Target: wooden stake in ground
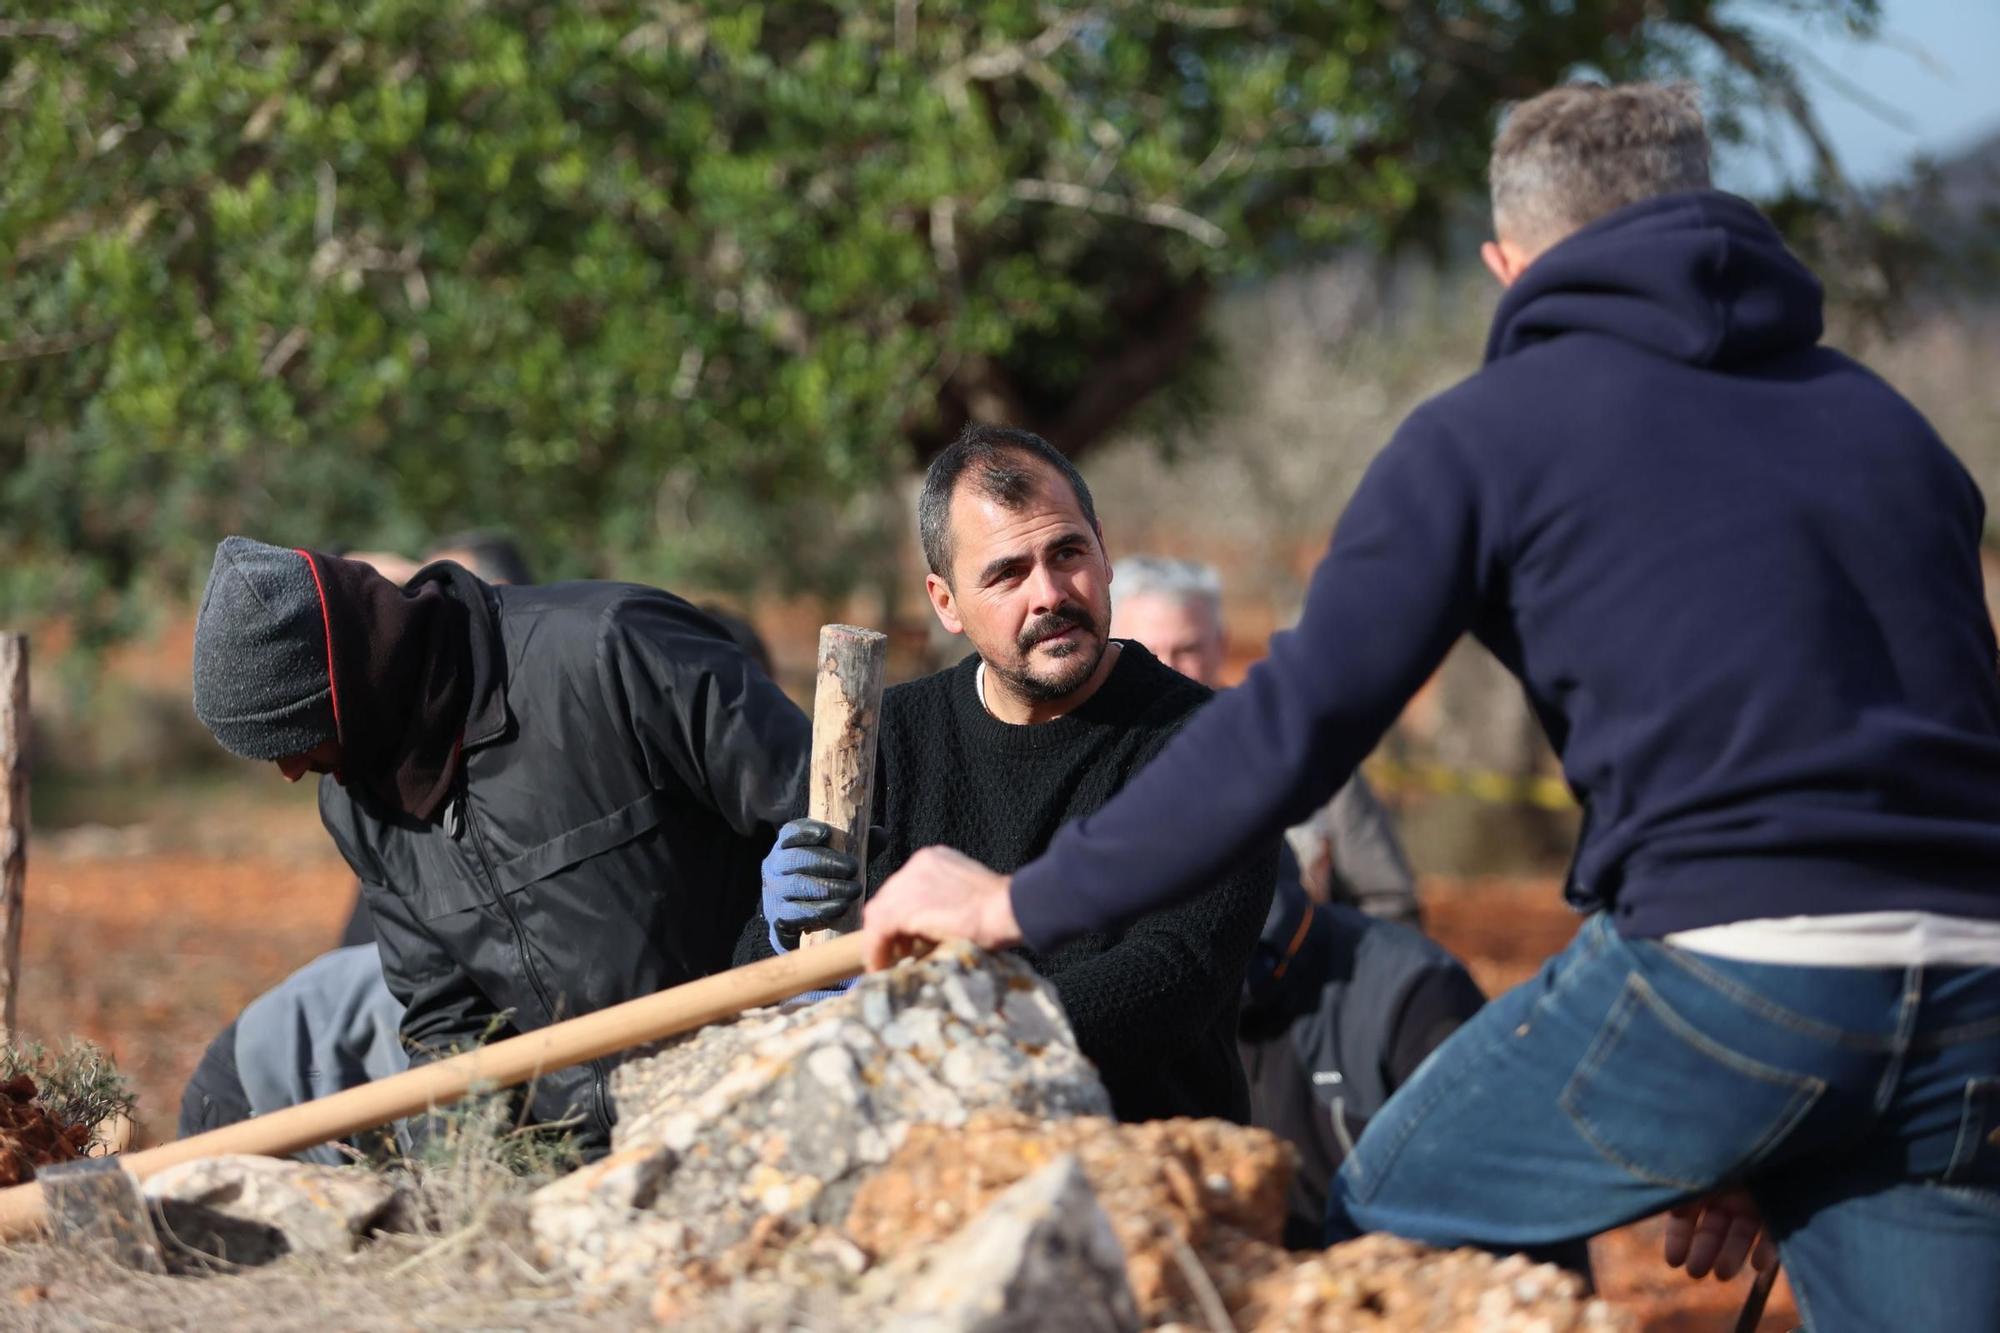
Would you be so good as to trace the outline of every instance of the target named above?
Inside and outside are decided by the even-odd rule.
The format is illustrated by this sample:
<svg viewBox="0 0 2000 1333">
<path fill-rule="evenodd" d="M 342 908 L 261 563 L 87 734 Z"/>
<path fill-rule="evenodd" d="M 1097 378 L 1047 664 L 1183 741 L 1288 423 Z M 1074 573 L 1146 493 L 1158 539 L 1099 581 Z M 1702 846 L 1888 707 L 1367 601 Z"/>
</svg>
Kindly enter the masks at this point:
<svg viewBox="0 0 2000 1333">
<path fill-rule="evenodd" d="M 832 623 L 821 628 L 814 708 L 808 816 L 833 826 L 832 847 L 854 854 L 865 882 L 880 713 L 888 639 L 878 631 Z M 831 928 L 801 932 L 801 947 L 810 947 L 857 931 L 862 922 L 859 899 Z"/>
<path fill-rule="evenodd" d="M 29 824 L 28 789 L 29 767 L 29 642 L 26 634 L 0 633 L 0 1031 L 11 1041 L 17 1029 L 20 942 Z"/>
<path fill-rule="evenodd" d="M 121 1167 L 139 1180 L 183 1162 L 235 1153 L 283 1156 L 457 1101 L 476 1089 L 512 1086 L 552 1071 L 695 1029 L 714 1021 L 848 979 L 862 970 L 864 939 L 857 934 L 809 951 L 796 951 L 694 981 L 309 1102 L 123 1157 Z M 46 1216 L 41 1185 L 35 1182 L 0 1190 L 0 1241 L 20 1237 L 42 1226 Z"/>
</svg>

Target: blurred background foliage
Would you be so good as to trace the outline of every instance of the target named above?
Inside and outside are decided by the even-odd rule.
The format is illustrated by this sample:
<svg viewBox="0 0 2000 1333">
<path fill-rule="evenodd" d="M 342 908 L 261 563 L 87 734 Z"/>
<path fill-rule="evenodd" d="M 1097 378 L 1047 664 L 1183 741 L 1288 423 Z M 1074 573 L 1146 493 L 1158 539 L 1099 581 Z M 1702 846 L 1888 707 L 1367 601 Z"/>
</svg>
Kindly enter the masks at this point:
<svg viewBox="0 0 2000 1333">
<path fill-rule="evenodd" d="M 1277 1 L 1240 5 L 1122 0 L 1064 6 L 1010 0 L 742 3 L 731 0 L 252 0 L 125 3 L 11 4 L 0 20 L 0 615 L 63 614 L 88 640 L 116 636 L 141 608 L 197 590 L 215 539 L 234 530 L 288 543 L 417 549 L 429 534 L 474 522 L 518 531 L 549 575 L 608 573 L 719 589 L 836 592 L 883 574 L 907 521 L 900 482 L 969 417 L 1015 420 L 1083 451 L 1145 404 L 1172 419 L 1198 406 L 1214 296 L 1244 278 L 1323 255 L 1439 246 L 1476 208 L 1497 107 L 1568 77 L 1695 76 L 1725 134 L 1771 108 L 1812 129 L 1793 71 L 1742 19 L 1792 16 L 1871 29 L 1874 0 Z M 1838 164 L 1829 156 L 1783 214 L 1809 240 L 1842 215 Z"/>
</svg>

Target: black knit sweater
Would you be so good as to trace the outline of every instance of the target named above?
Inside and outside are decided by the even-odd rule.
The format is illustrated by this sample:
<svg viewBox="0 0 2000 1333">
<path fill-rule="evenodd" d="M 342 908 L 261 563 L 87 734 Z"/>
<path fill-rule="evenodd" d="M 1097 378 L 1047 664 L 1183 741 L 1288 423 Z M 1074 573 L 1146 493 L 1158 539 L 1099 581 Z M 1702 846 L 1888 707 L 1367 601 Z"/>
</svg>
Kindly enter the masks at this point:
<svg viewBox="0 0 2000 1333">
<path fill-rule="evenodd" d="M 1002 872 L 1010 872 L 1042 852 L 1059 825 L 1099 809 L 1212 694 L 1163 665 L 1136 643 L 1124 642 L 1118 661 L 1098 691 L 1074 713 L 1043 724 L 1013 726 L 987 713 L 975 688 L 976 654 L 946 671 L 889 689 L 883 701 L 874 821 L 888 830 L 881 848 L 871 848 L 870 892 L 921 846 L 951 846 Z M 1237 1004 L 1245 968 L 1273 894 L 1276 844 L 1185 904 L 1141 918 L 1120 934 L 1085 934 L 1046 954 L 1023 955 L 1058 991 L 1082 1051 L 1097 1065 L 1119 1118 L 1130 1121 L 1178 1116 L 1248 1118 L 1247 1092 L 1235 1044 Z M 740 963 L 771 952 L 761 914 L 747 926 L 736 956 Z"/>
</svg>

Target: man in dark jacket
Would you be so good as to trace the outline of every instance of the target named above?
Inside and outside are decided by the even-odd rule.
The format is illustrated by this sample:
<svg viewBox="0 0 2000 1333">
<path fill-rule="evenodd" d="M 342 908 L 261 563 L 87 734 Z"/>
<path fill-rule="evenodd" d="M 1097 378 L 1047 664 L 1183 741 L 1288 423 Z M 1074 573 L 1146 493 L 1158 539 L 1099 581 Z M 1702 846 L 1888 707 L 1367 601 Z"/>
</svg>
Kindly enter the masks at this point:
<svg viewBox="0 0 2000 1333">
<path fill-rule="evenodd" d="M 874 813 L 882 835 L 871 839 L 867 880 L 877 883 L 923 845 L 943 841 L 1007 867 L 1034 857 L 1061 823 L 1101 807 L 1210 696 L 1210 691 L 1158 662 L 1137 643 L 1110 639 L 1110 571 L 1088 486 L 1068 460 L 1032 433 L 974 426 L 931 463 L 919 504 L 920 535 L 931 570 L 926 589 L 945 629 L 966 634 L 977 651 L 954 668 L 889 689 L 882 704 Z M 1080 1048 L 1098 1067 L 1118 1117 L 1129 1121 L 1190 1115 L 1248 1119 L 1247 1093 L 1235 1045 L 1236 1009 L 1244 966 L 1265 914 L 1275 868 L 1276 833 L 1217 869 L 1206 886 L 1172 908 L 1027 956 L 1058 993 Z M 786 826 L 764 867 L 763 914 L 747 929 L 738 961 L 795 947 L 800 932 L 838 915 L 861 890 L 855 861 L 826 847 L 827 826 L 804 819 Z"/>
<path fill-rule="evenodd" d="M 1372 1121 L 1339 1175 L 1329 1231 L 1381 1228 L 1434 1243 L 1515 1247 L 1590 1234 L 1650 1214 L 1748 1192 L 1776 1237 L 1808 1324 L 1816 1330 L 1991 1327 L 2000 1285 L 2000 680 L 1977 554 L 1985 507 L 1968 474 L 1909 403 L 1855 362 L 1821 344 L 1820 287 L 1752 205 L 1708 188 L 1708 143 L 1691 92 L 1640 86 L 1561 89 L 1518 107 L 1504 124 L 1491 162 L 1497 237 L 1483 255 L 1506 287 L 1481 372 L 1417 409 L 1369 469 L 1313 578 L 1301 623 L 1112 801 L 1008 878 L 946 852 L 921 852 L 869 907 L 871 951 L 884 958 L 902 935 L 952 933 L 1043 948 L 1180 899 L 1244 848 L 1305 813 L 1343 781 L 1462 631 L 1471 631 L 1523 682 L 1587 813 L 1568 894 L 1590 917 L 1569 949 L 1463 1027 Z M 1725 1209 L 1707 1208 L 1694 1244 L 1755 1234 Z"/>
<path fill-rule="evenodd" d="M 807 720 L 719 628 L 683 601 L 654 589 L 605 582 L 493 588 L 451 562 L 431 565 L 400 587 L 355 562 L 230 537 L 219 546 L 196 627 L 194 689 L 196 713 L 227 750 L 276 763 L 288 779 L 319 772 L 321 819 L 368 895 L 389 988 L 406 1008 L 401 1033 L 415 1060 L 435 1058 L 489 1037 L 541 1027 L 725 968 L 734 939 L 755 907 L 756 867 L 778 824 L 802 806 L 810 737 Z M 543 1076 L 532 1095 L 535 1120 L 572 1122 L 584 1148 L 606 1144 L 613 1117 L 603 1061 Z"/>
<path fill-rule="evenodd" d="M 1288 851 L 1282 858 L 1277 890 L 1245 978 L 1239 1037 L 1255 1123 L 1292 1143 L 1300 1157 L 1290 1192 L 1284 1239 L 1296 1249 L 1322 1245 L 1330 1180 L 1369 1121 L 1436 1048 L 1484 1004 L 1484 995 L 1456 958 L 1412 927 L 1368 916 L 1347 903 L 1315 902 L 1302 886 Z"/>
<path fill-rule="evenodd" d="M 521 547 L 510 537 L 495 530 L 477 530 L 453 534 L 437 541 L 419 562 L 391 553 L 367 553 L 335 552 L 370 565 L 391 581 L 402 584 L 426 566 L 446 559 L 456 563 L 490 586 L 528 584 L 536 581 Z M 365 896 L 357 892 L 355 903 L 338 939 L 340 948 L 375 944 L 376 935 Z"/>
</svg>

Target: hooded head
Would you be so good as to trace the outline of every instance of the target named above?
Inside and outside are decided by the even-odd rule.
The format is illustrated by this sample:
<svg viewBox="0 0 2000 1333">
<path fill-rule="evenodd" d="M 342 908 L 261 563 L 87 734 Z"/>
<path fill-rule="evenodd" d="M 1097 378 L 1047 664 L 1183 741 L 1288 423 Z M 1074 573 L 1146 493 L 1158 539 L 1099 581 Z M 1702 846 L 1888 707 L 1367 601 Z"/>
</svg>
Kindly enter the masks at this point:
<svg viewBox="0 0 2000 1333">
<path fill-rule="evenodd" d="M 1495 239 L 1482 247 L 1482 260 L 1507 289 L 1486 352 L 1489 361 L 1562 333 L 1587 332 L 1612 336 L 1689 365 L 1724 367 L 1755 362 L 1816 343 L 1822 331 L 1821 288 L 1762 214 L 1746 201 L 1710 188 L 1710 149 L 1698 101 L 1688 86 L 1560 87 L 1517 106 L 1504 121 L 1490 163 Z"/>
<path fill-rule="evenodd" d="M 194 650 L 194 706 L 198 717 L 224 747 L 245 758 L 279 761 L 288 778 L 305 771 L 331 772 L 405 815 L 429 820 L 448 794 L 472 690 L 467 605 L 483 595 L 484 585 L 452 564 L 437 564 L 400 588 L 364 563 L 232 537 L 219 545 L 197 622 Z"/>
<path fill-rule="evenodd" d="M 218 545 L 197 620 L 193 660 L 193 699 L 196 715 L 224 748 L 246 759 L 275 760 L 312 751 L 339 737 L 325 616 L 313 566 L 305 554 L 232 535 Z"/>
<path fill-rule="evenodd" d="M 1589 224 L 1646 199 L 1710 189 L 1710 147 L 1697 95 L 1690 85 L 1629 84 L 1617 86 L 1573 85 L 1556 88 L 1513 107 L 1505 117 L 1491 153 L 1489 172 L 1495 240 L 1482 248 L 1482 256 L 1502 282 L 1510 284 L 1534 258 Z"/>
</svg>

